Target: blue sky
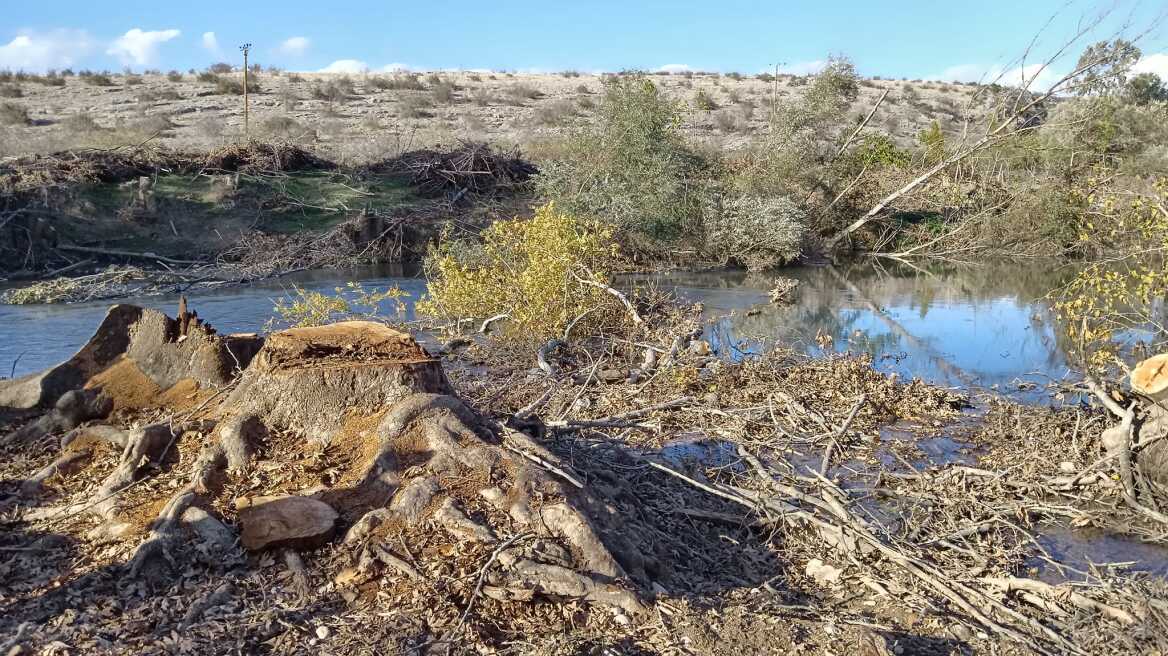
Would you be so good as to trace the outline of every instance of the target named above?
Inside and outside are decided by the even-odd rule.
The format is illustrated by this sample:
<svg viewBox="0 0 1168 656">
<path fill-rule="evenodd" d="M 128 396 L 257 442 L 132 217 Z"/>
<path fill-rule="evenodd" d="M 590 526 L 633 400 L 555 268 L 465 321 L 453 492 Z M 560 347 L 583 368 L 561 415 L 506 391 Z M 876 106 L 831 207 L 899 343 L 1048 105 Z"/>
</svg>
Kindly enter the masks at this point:
<svg viewBox="0 0 1168 656">
<path fill-rule="evenodd" d="M 976 79 L 987 71 L 1000 72 L 1018 65 L 1013 61 L 1054 13 L 1062 12 L 1047 28 L 1038 50 L 1048 50 L 1101 4 L 1005 0 L 971 2 L 749 2 L 742 0 L 694 3 L 684 2 L 497 0 L 493 2 L 335 2 L 288 0 L 281 2 L 176 2 L 52 0 L 9 4 L 0 33 L 0 68 L 35 70 L 65 67 L 119 70 L 123 68 L 200 69 L 215 61 L 238 59 L 237 45 L 247 40 L 254 44 L 253 60 L 293 70 L 354 70 L 404 66 L 417 69 L 486 69 L 527 71 L 653 69 L 668 65 L 726 72 L 756 73 L 782 61 L 795 72 L 812 71 L 830 52 L 849 55 L 864 75 Z M 1146 26 L 1164 4 L 1122 2 L 1092 40 L 1108 36 L 1125 18 Z M 1168 45 L 1162 25 L 1141 43 L 1147 57 L 1140 67 L 1168 76 Z"/>
</svg>

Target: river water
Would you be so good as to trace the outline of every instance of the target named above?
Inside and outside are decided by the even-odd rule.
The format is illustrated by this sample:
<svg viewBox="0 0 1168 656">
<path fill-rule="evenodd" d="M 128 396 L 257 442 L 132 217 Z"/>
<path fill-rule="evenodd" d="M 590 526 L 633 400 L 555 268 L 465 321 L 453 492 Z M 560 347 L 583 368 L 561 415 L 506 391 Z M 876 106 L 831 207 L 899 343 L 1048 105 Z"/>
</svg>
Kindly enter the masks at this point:
<svg viewBox="0 0 1168 656">
<path fill-rule="evenodd" d="M 949 386 L 993 388 L 1022 400 L 1042 402 L 1042 384 L 1071 374 L 1044 295 L 1074 273 L 1067 268 L 1040 262 L 970 266 L 890 267 L 876 263 L 847 267 L 803 267 L 787 269 L 777 274 L 752 274 L 740 271 L 673 272 L 623 277 L 621 286 L 654 286 L 675 292 L 681 298 L 702 304 L 710 324 L 706 337 L 721 354 L 736 358 L 777 343 L 815 354 L 829 350 L 871 353 L 876 368 Z M 318 271 L 253 285 L 194 294 L 189 299 L 192 308 L 221 332 L 261 332 L 272 317 L 275 300 L 289 298 L 294 286 L 329 294 L 348 281 L 361 281 L 367 291 L 377 291 L 395 285 L 408 292 L 407 318 L 412 318 L 413 301 L 426 290 L 423 280 L 389 275 L 389 270 L 367 269 L 348 271 Z M 67 358 L 87 340 L 113 301 L 68 304 L 0 306 L 0 377 L 36 372 Z M 800 280 L 794 304 L 772 305 L 767 296 L 778 275 Z M 145 305 L 175 314 L 178 296 L 154 296 L 116 301 Z"/>
</svg>

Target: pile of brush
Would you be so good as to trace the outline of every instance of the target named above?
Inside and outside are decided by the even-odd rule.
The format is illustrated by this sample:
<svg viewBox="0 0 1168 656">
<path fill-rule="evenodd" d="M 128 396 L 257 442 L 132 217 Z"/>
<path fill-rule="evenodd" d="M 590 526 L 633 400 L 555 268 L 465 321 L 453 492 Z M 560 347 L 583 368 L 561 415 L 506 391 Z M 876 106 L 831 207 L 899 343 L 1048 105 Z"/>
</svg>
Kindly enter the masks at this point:
<svg viewBox="0 0 1168 656">
<path fill-rule="evenodd" d="M 536 167 L 523 159 L 518 151 L 496 152 L 485 143 L 462 141 L 454 150 L 416 150 L 374 165 L 371 169 L 376 172 L 401 174 L 409 177 L 409 182 L 422 195 L 436 197 L 450 194 L 458 198 L 465 195 L 488 196 L 520 186 L 538 171 Z"/>
</svg>

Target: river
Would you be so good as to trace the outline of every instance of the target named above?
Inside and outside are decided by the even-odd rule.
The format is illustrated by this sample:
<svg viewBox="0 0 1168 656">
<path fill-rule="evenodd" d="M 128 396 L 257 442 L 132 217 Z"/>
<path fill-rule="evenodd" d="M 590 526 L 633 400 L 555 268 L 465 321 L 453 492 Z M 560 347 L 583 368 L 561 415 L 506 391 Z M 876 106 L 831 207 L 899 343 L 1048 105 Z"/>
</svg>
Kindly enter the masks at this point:
<svg viewBox="0 0 1168 656">
<path fill-rule="evenodd" d="M 1044 401 L 1043 383 L 1072 375 L 1044 296 L 1072 273 L 1069 269 L 1045 262 L 999 263 L 978 266 L 936 265 L 925 268 L 880 266 L 878 262 L 839 268 L 793 267 L 776 274 L 754 274 L 738 271 L 672 272 L 623 276 L 621 286 L 654 286 L 675 292 L 681 299 L 702 303 L 709 326 L 706 339 L 723 354 L 734 359 L 778 343 L 816 355 L 828 350 L 869 353 L 878 369 L 947 386 L 993 389 L 1031 403 Z M 369 268 L 350 271 L 316 271 L 274 281 L 195 294 L 189 300 L 192 308 L 221 332 L 255 332 L 265 330 L 277 299 L 289 299 L 294 287 L 330 294 L 348 281 L 359 281 L 372 292 L 396 285 L 408 293 L 406 315 L 412 319 L 413 301 L 426 290 L 419 278 L 393 276 L 388 269 Z M 19 376 L 46 368 L 67 358 L 87 340 L 113 300 L 73 304 L 33 305 L 0 305 L 0 376 Z M 793 303 L 781 306 L 767 301 L 777 275 L 799 279 Z M 174 315 L 178 296 L 153 296 L 117 300 L 157 308 Z"/>
</svg>

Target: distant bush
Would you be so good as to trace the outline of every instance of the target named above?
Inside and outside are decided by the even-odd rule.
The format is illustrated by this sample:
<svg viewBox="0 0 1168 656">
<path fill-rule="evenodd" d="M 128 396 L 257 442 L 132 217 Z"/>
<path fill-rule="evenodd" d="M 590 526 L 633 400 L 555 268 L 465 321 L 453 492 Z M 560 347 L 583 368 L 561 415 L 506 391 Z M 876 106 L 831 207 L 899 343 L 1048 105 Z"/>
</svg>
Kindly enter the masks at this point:
<svg viewBox="0 0 1168 656">
<path fill-rule="evenodd" d="M 480 106 L 487 106 L 497 101 L 488 88 L 484 87 L 480 87 L 471 92 L 471 99 L 474 104 Z"/>
<path fill-rule="evenodd" d="M 481 244 L 444 240 L 426 257 L 429 292 L 417 305 L 418 313 L 447 320 L 507 315 L 505 336 L 521 342 L 536 344 L 561 335 L 573 320 L 573 335 L 589 335 L 619 327 L 628 320 L 626 311 L 614 297 L 596 284 L 607 285 L 616 253 L 610 229 L 559 210 L 553 203 L 540 207 L 532 218 L 495 222 L 482 233 Z"/>
<path fill-rule="evenodd" d="M 0 103 L 0 124 L 9 126 L 26 125 L 30 123 L 30 121 L 27 108 L 15 103 L 8 102 Z"/>
<path fill-rule="evenodd" d="M 242 79 L 236 79 L 235 77 L 217 76 L 215 82 L 215 93 L 222 95 L 242 95 L 244 92 L 244 87 Z M 248 76 L 247 91 L 252 94 L 259 93 L 261 89 L 259 82 L 253 74 Z"/>
<path fill-rule="evenodd" d="M 106 87 L 114 86 L 114 82 L 110 76 L 106 74 L 93 73 L 84 77 L 85 82 L 93 86 Z"/>
<path fill-rule="evenodd" d="M 175 70 L 170 70 L 166 76 L 168 81 L 173 82 L 183 82 L 183 75 L 179 71 Z"/>
<path fill-rule="evenodd" d="M 102 130 L 102 128 L 94 119 L 91 115 L 85 112 L 78 112 L 67 117 L 62 121 L 62 125 L 67 129 L 79 133 L 90 133 Z"/>
<path fill-rule="evenodd" d="M 66 81 L 64 77 L 54 72 L 51 72 L 45 75 L 33 77 L 33 81 L 44 86 L 52 86 L 61 87 L 66 85 Z"/>
<path fill-rule="evenodd" d="M 514 84 L 507 87 L 503 92 L 505 96 L 511 104 L 522 105 L 526 101 L 535 99 L 540 97 L 543 94 L 533 87 L 523 84 Z"/>
<path fill-rule="evenodd" d="M 429 110 L 432 106 L 431 102 L 428 98 L 412 96 L 405 99 L 401 102 L 402 115 L 408 118 L 424 118 L 432 115 Z"/>
<path fill-rule="evenodd" d="M 13 84 L 4 84 L 0 86 L 0 97 L 7 98 L 19 98 L 24 96 L 23 91 L 20 86 Z"/>
<path fill-rule="evenodd" d="M 725 77 L 731 79 L 735 81 L 740 81 L 745 78 L 741 73 L 735 72 L 730 72 L 725 74 Z"/>
<path fill-rule="evenodd" d="M 744 195 L 724 200 L 720 211 L 711 211 L 704 223 L 707 252 L 727 263 L 734 263 L 754 271 L 775 268 L 789 263 L 800 255 L 807 218 L 802 209 L 787 197 L 763 197 Z"/>
<path fill-rule="evenodd" d="M 218 75 L 231 73 L 234 71 L 234 67 L 230 63 L 219 62 L 211 65 L 208 69 L 209 72 Z"/>
<path fill-rule="evenodd" d="M 124 83 L 128 86 L 139 85 L 143 84 L 143 80 L 142 76 L 134 74 L 128 74 L 124 76 Z"/>
<path fill-rule="evenodd" d="M 581 83 L 575 87 L 575 92 L 582 94 L 590 94 L 591 92 L 590 88 L 585 84 Z"/>
<path fill-rule="evenodd" d="M 442 104 L 448 104 L 453 102 L 455 98 L 456 85 L 447 81 L 441 81 L 430 88 L 430 94 L 435 103 Z"/>
<path fill-rule="evenodd" d="M 721 131 L 725 133 L 738 132 L 743 130 L 747 127 L 741 114 L 729 109 L 716 112 L 713 116 L 715 126 Z"/>
<path fill-rule="evenodd" d="M 717 102 L 708 94 L 703 90 L 698 90 L 694 96 L 694 100 L 693 103 L 695 108 L 702 111 L 711 111 L 717 109 L 719 106 Z"/>
<path fill-rule="evenodd" d="M 312 85 L 311 94 L 314 99 L 326 101 L 332 103 L 342 103 L 346 102 L 355 95 L 355 87 L 353 81 L 347 77 L 339 77 L 341 78 L 331 79 L 326 81 L 318 80 Z"/>
<path fill-rule="evenodd" d="M 482 76 L 476 73 L 474 74 L 470 74 L 468 77 L 469 80 L 473 82 L 482 82 Z"/>
<path fill-rule="evenodd" d="M 287 116 L 278 115 L 266 118 L 259 124 L 262 132 L 272 137 L 284 140 L 293 140 L 303 136 L 307 131 L 305 127 L 292 118 Z"/>
<path fill-rule="evenodd" d="M 769 73 L 763 73 L 759 74 L 755 76 L 757 80 L 767 83 L 771 83 L 775 81 L 775 76 Z"/>
<path fill-rule="evenodd" d="M 577 71 L 571 70 L 560 71 L 560 75 L 565 78 L 578 78 L 581 74 Z"/>
<path fill-rule="evenodd" d="M 561 125 L 576 114 L 576 106 L 569 100 L 560 99 L 543 104 L 537 107 L 534 113 L 534 119 L 537 124 L 547 126 L 552 126 Z"/>
<path fill-rule="evenodd" d="M 370 82 L 375 88 L 383 90 L 414 90 L 418 91 L 425 90 L 425 86 L 421 81 L 417 74 L 407 73 L 397 74 L 390 77 L 379 76 L 371 78 Z"/>
</svg>

